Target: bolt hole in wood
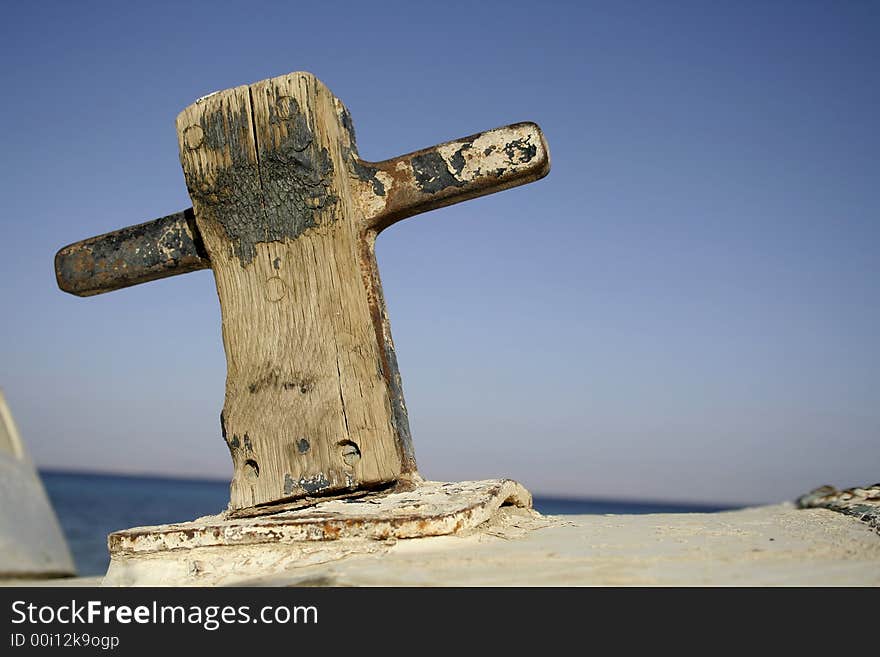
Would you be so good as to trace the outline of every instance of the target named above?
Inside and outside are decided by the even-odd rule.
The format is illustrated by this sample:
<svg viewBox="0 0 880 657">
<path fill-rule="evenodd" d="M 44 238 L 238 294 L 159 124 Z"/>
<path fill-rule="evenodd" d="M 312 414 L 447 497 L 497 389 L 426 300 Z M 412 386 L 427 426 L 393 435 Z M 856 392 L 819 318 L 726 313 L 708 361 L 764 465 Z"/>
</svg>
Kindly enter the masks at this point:
<svg viewBox="0 0 880 657">
<path fill-rule="evenodd" d="M 252 482 L 257 480 L 259 477 L 259 465 L 255 460 L 249 459 L 244 463 L 243 470 L 245 479 Z"/>
<path fill-rule="evenodd" d="M 184 132 L 184 142 L 187 148 L 191 150 L 197 150 L 201 145 L 204 138 L 204 133 L 200 125 L 191 125 Z"/>
<path fill-rule="evenodd" d="M 279 301 L 285 297 L 286 293 L 286 286 L 283 280 L 279 277 L 270 277 L 266 283 L 266 297 L 268 301 L 273 302 Z"/>
<path fill-rule="evenodd" d="M 344 440 L 337 443 L 340 448 L 343 461 L 349 466 L 353 466 L 360 460 L 361 456 L 360 449 L 356 443 L 350 440 Z"/>
</svg>

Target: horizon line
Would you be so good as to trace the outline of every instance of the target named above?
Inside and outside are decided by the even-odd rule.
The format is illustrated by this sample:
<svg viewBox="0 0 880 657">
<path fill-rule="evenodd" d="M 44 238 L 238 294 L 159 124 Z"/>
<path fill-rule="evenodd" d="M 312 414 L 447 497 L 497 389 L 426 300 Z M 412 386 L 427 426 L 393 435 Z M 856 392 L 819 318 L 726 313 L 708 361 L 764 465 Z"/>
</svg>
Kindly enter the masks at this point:
<svg viewBox="0 0 880 657">
<path fill-rule="evenodd" d="M 629 498 L 581 496 L 571 496 L 552 494 L 533 493 L 533 498 L 545 500 L 551 500 L 563 502 L 587 502 L 623 504 L 641 504 L 647 506 L 656 506 L 687 507 L 728 510 L 746 508 L 756 506 L 764 506 L 768 502 L 754 502 L 743 504 L 737 504 L 714 502 L 689 502 L 664 499 Z M 93 470 L 51 466 L 35 466 L 38 473 L 65 475 L 94 476 L 108 478 L 123 478 L 198 483 L 212 483 L 229 485 L 229 480 L 210 476 L 162 474 Z"/>
</svg>

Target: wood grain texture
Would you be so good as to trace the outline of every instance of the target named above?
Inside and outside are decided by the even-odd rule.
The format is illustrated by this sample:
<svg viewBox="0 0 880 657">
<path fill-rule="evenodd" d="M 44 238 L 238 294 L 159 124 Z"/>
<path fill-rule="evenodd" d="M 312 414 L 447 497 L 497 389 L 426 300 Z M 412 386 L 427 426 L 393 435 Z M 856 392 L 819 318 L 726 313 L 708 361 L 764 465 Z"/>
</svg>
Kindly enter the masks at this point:
<svg viewBox="0 0 880 657">
<path fill-rule="evenodd" d="M 198 224 L 212 264 L 221 303 L 228 370 L 222 428 L 234 462 L 231 508 L 241 508 L 290 498 L 371 486 L 395 480 L 402 474 L 402 449 L 392 419 L 390 386 L 383 366 L 384 354 L 370 307 L 371 265 L 363 262 L 363 216 L 352 200 L 346 173 L 348 139 L 339 122 L 338 104 L 328 89 L 310 74 L 297 73 L 212 95 L 184 111 L 177 120 L 181 157 Z"/>
<path fill-rule="evenodd" d="M 234 462 L 230 504 L 234 510 L 293 499 L 369 488 L 399 480 L 418 478 L 402 387 L 374 250 L 379 231 L 408 216 L 536 180 L 549 171 L 549 154 L 540 129 L 533 123 L 514 124 L 377 163 L 359 159 L 351 118 L 343 103 L 310 73 L 294 73 L 209 95 L 180 113 L 177 124 L 181 161 L 194 206 L 195 222 L 217 282 L 228 368 L 222 430 Z"/>
</svg>

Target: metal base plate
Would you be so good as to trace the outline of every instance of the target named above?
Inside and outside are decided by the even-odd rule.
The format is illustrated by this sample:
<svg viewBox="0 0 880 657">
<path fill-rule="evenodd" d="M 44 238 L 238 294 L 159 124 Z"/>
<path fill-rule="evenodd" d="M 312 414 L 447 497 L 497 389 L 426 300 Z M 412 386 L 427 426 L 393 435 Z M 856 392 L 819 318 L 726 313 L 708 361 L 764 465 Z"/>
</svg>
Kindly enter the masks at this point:
<svg viewBox="0 0 880 657">
<path fill-rule="evenodd" d="M 242 517 L 242 513 L 226 512 L 184 523 L 128 529 L 110 534 L 108 539 L 111 561 L 104 585 L 203 585 L 245 582 L 299 566 L 340 559 L 348 555 L 373 552 L 396 540 L 461 533 L 474 528 L 490 519 L 503 504 L 531 508 L 531 494 L 516 481 L 506 479 L 450 483 L 425 481 L 414 482 L 405 490 L 367 493 L 358 497 L 321 501 L 304 508 L 287 508 L 265 515 Z"/>
</svg>

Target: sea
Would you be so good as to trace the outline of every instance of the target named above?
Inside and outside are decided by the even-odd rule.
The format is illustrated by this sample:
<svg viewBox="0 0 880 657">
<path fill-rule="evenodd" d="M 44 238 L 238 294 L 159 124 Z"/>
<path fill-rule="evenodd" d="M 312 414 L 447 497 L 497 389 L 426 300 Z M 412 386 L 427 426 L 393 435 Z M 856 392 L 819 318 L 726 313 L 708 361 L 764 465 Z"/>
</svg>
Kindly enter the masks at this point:
<svg viewBox="0 0 880 657">
<path fill-rule="evenodd" d="M 41 470 L 40 475 L 67 539 L 80 576 L 104 575 L 109 563 L 106 540 L 109 533 L 126 528 L 191 520 L 200 516 L 216 514 L 225 509 L 229 498 L 229 481 L 83 473 Z M 627 514 L 712 512 L 733 508 L 722 506 L 595 499 L 575 499 L 535 496 L 533 502 L 535 509 L 544 514 Z"/>
</svg>

